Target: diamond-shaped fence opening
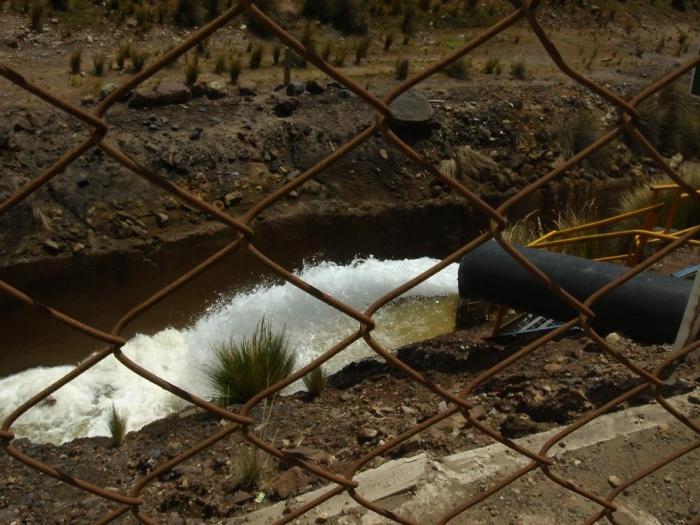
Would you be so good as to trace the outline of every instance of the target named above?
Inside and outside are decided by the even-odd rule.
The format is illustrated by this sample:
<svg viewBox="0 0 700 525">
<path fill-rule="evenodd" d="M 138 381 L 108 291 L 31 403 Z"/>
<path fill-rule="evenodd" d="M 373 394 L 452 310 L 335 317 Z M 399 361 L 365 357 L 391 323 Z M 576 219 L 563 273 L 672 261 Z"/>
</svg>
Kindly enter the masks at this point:
<svg viewBox="0 0 700 525">
<path fill-rule="evenodd" d="M 671 167 L 638 129 L 638 105 L 700 64 L 700 57 L 686 62 L 627 101 L 569 66 L 537 20 L 538 0 L 529 0 L 473 39 L 456 52 L 398 85 L 380 100 L 301 44 L 249 0 L 242 0 L 120 86 L 93 111 L 87 111 L 61 100 L 6 66 L 0 65 L 1 76 L 93 128 L 89 136 L 0 205 L 0 215 L 6 213 L 93 148 L 99 148 L 105 155 L 183 203 L 232 229 L 234 240 L 129 311 L 106 333 L 47 305 L 40 304 L 9 283 L 0 281 L 0 291 L 106 345 L 71 371 L 12 412 L 0 426 L 0 439 L 6 454 L 51 477 L 121 505 L 99 522 L 108 523 L 130 511 L 142 523 L 155 523 L 141 510 L 143 489 L 157 478 L 238 431 L 253 446 L 332 483 L 327 493 L 279 517 L 278 523 L 288 523 L 344 491 L 362 506 L 397 523 L 417 523 L 416 517 L 400 516 L 364 498 L 362 485 L 354 477 L 367 464 L 449 417 L 461 414 L 474 431 L 502 444 L 528 460 L 525 465 L 453 509 L 446 509 L 439 523 L 446 522 L 489 498 L 524 476 L 538 469 L 553 483 L 598 505 L 599 511 L 588 519 L 587 524 L 604 517 L 613 523 L 617 497 L 630 486 L 700 447 L 700 428 L 666 400 L 661 389 L 678 362 L 699 349 L 700 343 L 693 343 L 675 351 L 653 369 L 645 369 L 605 340 L 590 326 L 593 305 L 604 296 L 689 241 L 699 229 L 693 228 L 583 301 L 576 298 L 554 283 L 501 234 L 508 223 L 507 215 L 518 203 L 625 133 L 659 169 L 700 203 L 700 197 Z M 242 217 L 233 217 L 130 157 L 110 140 L 110 128 L 105 118 L 111 107 L 126 94 L 243 13 L 256 19 L 276 39 L 348 89 L 377 112 L 366 128 L 311 168 L 264 197 Z M 390 104 L 397 97 L 518 23 L 527 25 L 560 72 L 611 104 L 620 113 L 617 125 L 587 147 L 515 193 L 494 209 L 471 188 L 443 173 L 389 128 Z M 266 255 L 258 246 L 253 220 L 261 213 L 378 133 L 399 153 L 477 208 L 491 227 L 423 273 L 379 298 L 363 312 L 316 288 Z M 126 342 L 121 333 L 134 319 L 225 257 L 241 251 L 249 252 L 263 267 L 357 323 L 356 331 L 283 381 L 270 386 L 235 412 L 214 404 L 174 385 L 138 364 L 120 350 Z M 479 373 L 458 392 L 447 390 L 391 353 L 373 335 L 377 311 L 492 238 L 517 262 L 578 313 L 573 319 Z M 13 444 L 13 424 L 20 416 L 110 355 L 115 356 L 124 366 L 159 387 L 227 421 L 220 430 L 141 477 L 126 494 L 92 484 L 28 455 Z M 380 358 L 445 401 L 447 408 L 366 453 L 345 472 L 338 472 L 287 453 L 255 433 L 254 408 L 359 340 L 363 340 Z M 536 356 L 543 346 L 574 327 L 581 327 L 588 339 L 637 378 L 637 385 L 580 417 L 537 450 L 516 443 L 475 416 L 472 411 L 481 405 L 474 391 L 518 361 Z M 585 425 L 642 394 L 651 394 L 662 407 L 696 436 L 696 440 L 648 465 L 639 465 L 639 470 L 607 495 L 577 485 L 557 472 L 553 448 Z"/>
</svg>

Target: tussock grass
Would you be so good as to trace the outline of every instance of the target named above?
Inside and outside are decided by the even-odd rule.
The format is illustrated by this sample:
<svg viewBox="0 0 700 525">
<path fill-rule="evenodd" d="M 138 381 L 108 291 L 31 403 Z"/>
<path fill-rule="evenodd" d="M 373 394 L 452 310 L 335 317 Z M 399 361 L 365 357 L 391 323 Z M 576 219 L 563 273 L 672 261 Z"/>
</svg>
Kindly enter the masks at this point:
<svg viewBox="0 0 700 525">
<path fill-rule="evenodd" d="M 361 39 L 357 45 L 355 52 L 355 64 L 358 65 L 360 64 L 362 59 L 366 58 L 368 54 L 371 42 L 371 38 L 368 36 L 366 36 Z"/>
<path fill-rule="evenodd" d="M 112 404 L 108 421 L 108 427 L 112 441 L 112 445 L 114 448 L 121 446 L 125 438 L 127 432 L 128 416 L 125 410 L 120 410 L 116 408 L 114 404 Z"/>
<path fill-rule="evenodd" d="M 224 406 L 247 401 L 270 385 L 283 379 L 293 372 L 296 360 L 288 345 L 284 332 L 274 332 L 263 317 L 252 336 L 239 342 L 231 340 L 215 347 L 215 362 L 205 368 L 213 394 L 214 401 Z"/>
<path fill-rule="evenodd" d="M 232 55 L 230 62 L 229 69 L 229 77 L 232 84 L 236 84 L 240 76 L 241 70 L 242 70 L 242 66 L 240 58 Z"/>
<path fill-rule="evenodd" d="M 70 59 L 70 69 L 72 74 L 78 74 L 81 72 L 82 58 L 82 49 L 77 49 L 72 52 Z"/>
<path fill-rule="evenodd" d="M 265 464 L 265 460 L 264 453 L 255 447 L 247 447 L 241 452 L 239 462 L 240 476 L 238 482 L 239 486 L 244 489 L 253 490 L 257 487 L 263 472 Z"/>
<path fill-rule="evenodd" d="M 410 61 L 406 57 L 402 59 L 398 59 L 396 63 L 395 72 L 396 79 L 400 81 L 406 79 L 408 75 L 410 68 Z"/>
<path fill-rule="evenodd" d="M 553 131 L 554 139 L 561 147 L 565 155 L 572 156 L 583 150 L 603 135 L 604 131 L 598 120 L 588 112 L 583 112 L 574 116 L 572 120 L 560 123 Z M 601 170 L 606 170 L 610 168 L 611 160 L 611 154 L 606 146 L 589 155 L 584 162 L 594 169 Z"/>
<path fill-rule="evenodd" d="M 44 0 L 33 0 L 29 9 L 30 23 L 32 30 L 39 32 L 42 30 L 43 21 L 46 11 L 47 6 Z"/>
<path fill-rule="evenodd" d="M 138 52 L 134 51 L 131 55 L 131 72 L 136 73 L 140 72 L 143 68 L 147 59 L 147 56 L 145 52 Z"/>
<path fill-rule="evenodd" d="M 104 75 L 105 61 L 105 57 L 102 55 L 93 56 L 93 72 L 95 76 L 100 76 L 100 77 Z"/>
<path fill-rule="evenodd" d="M 640 130 L 659 151 L 667 156 L 671 156 L 679 152 L 686 158 L 700 158 L 700 105 L 697 100 L 680 87 L 666 88 L 658 95 L 647 100 L 639 106 L 640 117 L 639 124 Z M 633 139 L 629 139 L 634 149 L 640 150 Z"/>
<path fill-rule="evenodd" d="M 469 178 L 477 180 L 483 180 L 485 175 L 498 171 L 499 165 L 492 159 L 467 145 L 457 149 L 455 152 L 456 172 L 457 178 L 461 179 L 465 178 Z"/>
<path fill-rule="evenodd" d="M 499 59 L 495 58 L 490 58 L 484 63 L 483 68 L 483 72 L 486 74 L 500 74 L 502 66 Z"/>
<path fill-rule="evenodd" d="M 327 387 L 328 379 L 326 372 L 323 366 L 319 366 L 303 377 L 304 384 L 310 394 L 314 397 L 318 397 L 325 389 Z"/>
<path fill-rule="evenodd" d="M 133 50 L 131 43 L 127 43 L 120 46 L 117 51 L 115 59 L 116 65 L 119 70 L 123 70 L 125 65 L 126 60 L 132 56 Z"/>
<path fill-rule="evenodd" d="M 445 74 L 450 77 L 462 80 L 469 80 L 471 77 L 471 63 L 466 61 L 463 57 L 447 66 L 444 70 Z"/>
<path fill-rule="evenodd" d="M 184 69 L 185 77 L 185 82 L 188 86 L 192 86 L 197 82 L 200 72 L 199 58 L 196 53 L 191 59 L 187 59 L 185 63 Z"/>
<path fill-rule="evenodd" d="M 637 210 L 652 204 L 652 193 L 649 187 L 655 185 L 672 184 L 671 179 L 662 175 L 649 180 L 643 185 L 629 191 L 621 196 L 618 212 L 625 213 Z M 681 201 L 671 227 L 680 230 L 700 223 L 700 206 L 693 198 L 686 198 Z M 696 189 L 700 189 L 700 164 L 685 163 L 680 167 L 680 174 L 684 181 Z M 677 190 L 661 191 L 658 202 L 665 202 L 666 206 L 660 212 L 658 221 L 659 225 L 666 226 L 672 201 L 677 194 Z M 636 217 L 623 222 L 618 225 L 618 229 L 625 229 L 643 226 L 644 217 Z"/>
<path fill-rule="evenodd" d="M 258 45 L 253 48 L 251 53 L 249 65 L 251 69 L 258 69 L 261 65 L 264 52 L 264 48 L 262 45 Z"/>
<path fill-rule="evenodd" d="M 526 74 L 526 66 L 523 60 L 516 60 L 511 63 L 510 70 L 511 75 L 515 78 L 521 80 L 525 78 Z"/>
</svg>

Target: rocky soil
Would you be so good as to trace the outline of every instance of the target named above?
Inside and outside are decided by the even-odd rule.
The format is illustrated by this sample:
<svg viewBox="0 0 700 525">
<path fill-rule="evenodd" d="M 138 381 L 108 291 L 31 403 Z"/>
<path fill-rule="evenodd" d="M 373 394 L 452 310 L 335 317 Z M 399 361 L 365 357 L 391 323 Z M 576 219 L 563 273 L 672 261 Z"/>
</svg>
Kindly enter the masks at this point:
<svg viewBox="0 0 700 525">
<path fill-rule="evenodd" d="M 330 385 L 317 399 L 302 393 L 280 398 L 255 410 L 255 433 L 284 450 L 341 473 L 375 447 L 446 408 L 443 400 L 386 365 L 372 359 L 351 365 L 331 378 Z M 550 343 L 480 385 L 471 397 L 480 404 L 476 410 L 478 419 L 512 438 L 570 423 L 588 410 L 600 406 L 641 381 L 586 338 L 574 334 Z M 144 511 L 170 523 L 222 523 L 273 502 L 322 485 L 323 481 L 261 454 L 262 472 L 256 483 L 244 481 L 243 464 L 251 449 L 237 432 L 157 479 L 144 490 Z M 79 439 L 61 446 L 33 444 L 21 439 L 14 444 L 30 455 L 94 483 L 126 491 L 141 476 L 220 429 L 223 421 L 193 408 L 149 425 L 140 431 L 129 433 L 122 447 L 113 448 L 108 438 Z M 32 471 L 3 454 L 0 463 L 6 481 L 0 491 L 0 517 L 6 523 L 92 523 L 110 508 L 103 501 Z M 398 357 L 444 387 L 456 393 L 485 370 L 523 346 L 527 340 L 483 342 L 487 327 L 454 333 L 398 350 Z M 460 414 L 435 425 L 366 465 L 368 469 L 389 459 L 407 457 L 425 450 L 436 457 L 492 443 L 490 438 L 467 424 Z M 669 353 L 669 347 L 641 345 L 619 336 L 608 338 L 627 357 L 649 370 Z M 700 369 L 696 363 L 681 365 L 665 388 L 667 396 L 696 390 L 700 385 Z M 650 394 L 641 394 L 632 404 L 650 402 Z M 680 517 L 672 523 L 681 523 L 690 516 Z M 640 466 L 647 460 L 637 457 Z"/>
</svg>

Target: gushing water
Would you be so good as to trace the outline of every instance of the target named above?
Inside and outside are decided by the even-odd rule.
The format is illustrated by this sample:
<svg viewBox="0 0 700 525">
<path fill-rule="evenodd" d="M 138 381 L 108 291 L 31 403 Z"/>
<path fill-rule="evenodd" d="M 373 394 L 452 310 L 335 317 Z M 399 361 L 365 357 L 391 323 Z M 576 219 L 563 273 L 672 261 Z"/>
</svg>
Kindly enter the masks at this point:
<svg viewBox="0 0 700 525">
<path fill-rule="evenodd" d="M 137 335 L 123 347 L 124 354 L 142 366 L 174 384 L 206 398 L 211 394 L 203 370 L 213 357 L 213 347 L 222 342 L 250 337 L 263 315 L 276 330 L 284 329 L 290 344 L 297 356 L 297 365 L 302 366 L 357 330 L 359 323 L 289 284 L 261 285 L 252 290 L 220 298 L 192 326 L 181 330 L 170 328 L 151 336 Z M 186 406 L 185 402 L 136 375 L 110 356 L 21 417 L 12 427 L 18 437 L 27 437 L 37 442 L 63 443 L 78 437 L 108 435 L 107 416 L 113 404 L 128 413 L 129 430 L 135 430 Z M 380 310 L 374 317 L 378 325 L 373 335 L 386 347 L 391 349 L 449 331 L 453 326 L 457 289 L 457 265 L 452 265 Z M 429 268 L 438 261 L 426 258 L 410 260 L 386 261 L 369 258 L 342 265 L 326 262 L 306 266 L 299 274 L 302 279 L 354 308 L 363 309 L 388 292 Z M 33 368 L 0 380 L 0 419 L 4 419 L 11 410 L 46 386 L 71 370 L 71 366 Z M 327 369 L 331 374 L 350 362 L 372 354 L 372 350 L 362 341 L 358 341 L 328 362 Z"/>
</svg>

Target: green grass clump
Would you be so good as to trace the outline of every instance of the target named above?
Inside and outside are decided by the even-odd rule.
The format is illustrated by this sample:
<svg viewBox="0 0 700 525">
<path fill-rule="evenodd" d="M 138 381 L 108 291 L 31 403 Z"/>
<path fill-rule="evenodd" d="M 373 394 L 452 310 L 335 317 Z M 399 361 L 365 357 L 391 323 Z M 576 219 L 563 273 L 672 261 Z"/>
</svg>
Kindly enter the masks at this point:
<svg viewBox="0 0 700 525">
<path fill-rule="evenodd" d="M 108 427 L 112 441 L 112 447 L 120 447 L 125 438 L 127 432 L 128 416 L 126 411 L 117 409 L 114 404 L 112 404 L 108 421 Z"/>
<path fill-rule="evenodd" d="M 238 342 L 231 340 L 215 347 L 216 357 L 213 365 L 209 365 L 205 370 L 214 395 L 213 400 L 223 406 L 246 402 L 258 393 L 291 374 L 295 365 L 295 355 L 290 351 L 284 332 L 274 332 L 268 323 L 262 319 L 251 337 Z"/>
<path fill-rule="evenodd" d="M 82 56 L 82 49 L 77 49 L 73 51 L 70 57 L 70 69 L 72 74 L 78 74 L 81 72 Z"/>
<path fill-rule="evenodd" d="M 319 366 L 303 377 L 303 381 L 306 388 L 310 395 L 317 398 L 325 389 L 327 387 L 328 379 L 327 375 L 323 366 Z"/>
</svg>

